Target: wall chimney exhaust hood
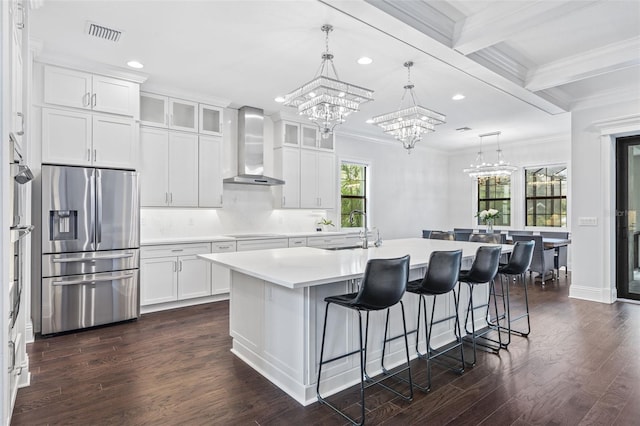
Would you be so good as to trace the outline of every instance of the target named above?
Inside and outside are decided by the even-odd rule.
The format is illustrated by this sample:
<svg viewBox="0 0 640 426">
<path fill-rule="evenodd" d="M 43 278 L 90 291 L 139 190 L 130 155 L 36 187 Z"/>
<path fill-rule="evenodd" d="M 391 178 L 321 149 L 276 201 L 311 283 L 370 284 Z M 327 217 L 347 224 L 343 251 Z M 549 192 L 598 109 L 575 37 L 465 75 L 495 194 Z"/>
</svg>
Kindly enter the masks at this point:
<svg viewBox="0 0 640 426">
<path fill-rule="evenodd" d="M 238 175 L 233 177 L 224 179 L 223 183 L 262 185 L 281 185 L 285 183 L 284 181 L 276 178 L 270 177 L 264 175 L 264 147 L 263 130 L 264 114 L 262 109 L 244 106 L 238 110 Z"/>
</svg>

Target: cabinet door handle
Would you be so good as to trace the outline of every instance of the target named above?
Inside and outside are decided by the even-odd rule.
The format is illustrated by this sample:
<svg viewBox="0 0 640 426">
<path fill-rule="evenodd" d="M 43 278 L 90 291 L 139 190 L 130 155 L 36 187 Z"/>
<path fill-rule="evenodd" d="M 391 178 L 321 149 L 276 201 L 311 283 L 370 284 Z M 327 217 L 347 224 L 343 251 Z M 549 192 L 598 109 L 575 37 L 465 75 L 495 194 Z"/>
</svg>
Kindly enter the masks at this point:
<svg viewBox="0 0 640 426">
<path fill-rule="evenodd" d="M 91 161 L 91 150 L 89 149 L 87 149 L 87 161 Z"/>
<path fill-rule="evenodd" d="M 223 195 L 220 195 L 220 205 L 224 204 L 223 203 Z"/>
<path fill-rule="evenodd" d="M 84 96 L 83 94 L 82 102 L 83 106 L 90 106 L 91 99 L 91 95 L 90 92 L 86 92 Z"/>
<path fill-rule="evenodd" d="M 282 206 L 285 206 L 286 204 L 286 198 L 284 195 L 282 198 Z"/>
<path fill-rule="evenodd" d="M 172 192 L 169 193 L 170 202 L 172 205 L 173 201 Z"/>
<path fill-rule="evenodd" d="M 183 263 L 182 260 L 179 260 L 179 271 L 182 271 L 183 267 Z"/>
<path fill-rule="evenodd" d="M 173 272 L 177 272 L 177 261 L 172 262 L 173 264 Z"/>
<path fill-rule="evenodd" d="M 95 107 L 97 104 L 97 94 L 94 93 L 92 96 L 92 105 L 90 106 Z"/>
<path fill-rule="evenodd" d="M 16 22 L 16 27 L 21 30 L 24 29 L 25 15 L 24 8 L 22 4 L 21 3 L 17 3 L 16 5 L 16 9 L 20 12 L 21 16 L 21 20 L 20 22 Z"/>
<path fill-rule="evenodd" d="M 25 121 L 24 118 L 24 114 L 20 112 L 16 112 L 17 116 L 20 117 L 21 123 L 21 130 L 15 133 L 19 136 L 25 135 L 24 134 L 24 125 Z"/>
<path fill-rule="evenodd" d="M 98 161 L 97 160 L 97 149 L 94 149 L 94 162 Z"/>
</svg>

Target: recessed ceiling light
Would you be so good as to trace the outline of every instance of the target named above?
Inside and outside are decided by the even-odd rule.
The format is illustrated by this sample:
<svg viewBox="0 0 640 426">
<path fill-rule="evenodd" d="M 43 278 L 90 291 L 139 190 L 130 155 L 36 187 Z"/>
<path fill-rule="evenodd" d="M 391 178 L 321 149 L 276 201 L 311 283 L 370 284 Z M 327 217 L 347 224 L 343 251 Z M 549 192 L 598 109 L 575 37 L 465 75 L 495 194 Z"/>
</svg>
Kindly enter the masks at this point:
<svg viewBox="0 0 640 426">
<path fill-rule="evenodd" d="M 372 63 L 373 61 L 371 58 L 367 57 L 362 57 L 357 60 L 358 65 L 359 64 L 364 65 L 368 65 Z"/>
<path fill-rule="evenodd" d="M 281 96 L 277 96 L 274 100 L 279 103 L 283 103 L 285 99 L 285 98 Z"/>
<path fill-rule="evenodd" d="M 461 94 L 455 94 L 452 98 L 452 100 L 457 100 L 455 101 L 465 99 L 465 95 Z"/>
<path fill-rule="evenodd" d="M 132 68 L 140 69 L 144 67 L 144 65 L 138 61 L 133 60 L 128 62 L 127 61 L 127 65 Z"/>
<path fill-rule="evenodd" d="M 373 119 L 368 119 L 367 118 L 366 123 L 371 124 L 374 122 Z"/>
</svg>

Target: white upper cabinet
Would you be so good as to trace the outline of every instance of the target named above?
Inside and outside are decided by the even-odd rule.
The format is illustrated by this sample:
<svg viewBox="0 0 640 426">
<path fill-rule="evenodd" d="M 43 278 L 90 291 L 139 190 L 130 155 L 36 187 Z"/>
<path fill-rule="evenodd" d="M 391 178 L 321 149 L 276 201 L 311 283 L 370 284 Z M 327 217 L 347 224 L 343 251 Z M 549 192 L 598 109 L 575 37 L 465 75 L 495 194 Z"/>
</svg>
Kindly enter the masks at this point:
<svg viewBox="0 0 640 426">
<path fill-rule="evenodd" d="M 275 126 L 274 145 L 276 147 L 282 146 L 299 147 L 301 137 L 300 132 L 301 124 L 294 122 L 282 120 L 275 122 Z"/>
<path fill-rule="evenodd" d="M 332 153 L 313 150 L 302 149 L 300 152 L 300 208 L 318 208 L 333 209 L 335 206 L 335 194 L 336 176 L 335 155 Z"/>
<path fill-rule="evenodd" d="M 198 136 L 194 134 L 167 131 L 163 129 L 142 128 L 140 134 L 142 154 L 141 179 L 141 206 L 152 206 L 198 207 Z"/>
<path fill-rule="evenodd" d="M 168 97 L 164 96 L 141 92 L 140 95 L 140 123 L 144 125 L 164 127 L 167 128 L 169 123 L 168 102 L 169 101 Z"/>
<path fill-rule="evenodd" d="M 166 96 L 142 92 L 140 95 L 140 116 L 141 124 L 158 127 L 168 128 L 174 130 L 193 132 L 198 132 L 199 129 L 198 124 L 199 107 L 197 102 L 173 98 Z"/>
<path fill-rule="evenodd" d="M 218 136 L 222 136 L 222 130 L 223 110 L 222 108 L 209 105 L 199 104 L 199 133 L 209 135 Z"/>
<path fill-rule="evenodd" d="M 194 102 L 183 100 L 169 98 L 169 129 L 197 132 L 198 130 L 198 104 Z"/>
<path fill-rule="evenodd" d="M 137 117 L 139 101 L 139 84 L 132 82 L 90 73 L 47 65 L 44 70 L 44 103 L 128 116 Z"/>
<path fill-rule="evenodd" d="M 79 111 L 60 110 L 51 108 L 42 108 L 42 163 L 135 169 L 137 165 L 137 140 L 134 121 L 130 118 L 87 113 Z"/>
<path fill-rule="evenodd" d="M 276 196 L 276 207 L 283 208 L 300 208 L 300 150 L 297 148 L 284 146 L 274 150 L 274 161 L 276 177 L 285 181 L 285 185 L 280 185 L 275 188 Z"/>
<path fill-rule="evenodd" d="M 211 136 L 199 136 L 199 153 L 198 178 L 199 182 L 198 186 L 199 190 L 198 203 L 199 207 L 222 207 L 223 196 L 222 149 L 222 138 Z"/>
<path fill-rule="evenodd" d="M 275 124 L 274 147 L 288 146 L 331 151 L 335 151 L 333 134 L 326 138 L 322 138 L 317 127 L 312 124 L 306 124 L 285 120 L 277 120 Z"/>
<path fill-rule="evenodd" d="M 309 148 L 316 148 L 318 139 L 318 131 L 317 127 L 313 126 L 305 125 L 301 125 L 301 133 L 302 147 Z"/>
</svg>

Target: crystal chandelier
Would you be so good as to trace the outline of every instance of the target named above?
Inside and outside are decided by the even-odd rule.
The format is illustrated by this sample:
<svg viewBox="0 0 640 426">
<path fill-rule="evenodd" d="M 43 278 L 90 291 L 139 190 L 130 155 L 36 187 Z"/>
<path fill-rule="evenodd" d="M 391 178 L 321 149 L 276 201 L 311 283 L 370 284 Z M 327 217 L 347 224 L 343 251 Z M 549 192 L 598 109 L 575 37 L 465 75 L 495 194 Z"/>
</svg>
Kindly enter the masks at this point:
<svg viewBox="0 0 640 426">
<path fill-rule="evenodd" d="M 314 79 L 295 90 L 285 96 L 284 105 L 296 107 L 300 115 L 305 116 L 310 120 L 316 123 L 323 138 L 329 138 L 338 124 L 344 123 L 347 116 L 352 113 L 358 111 L 360 104 L 373 100 L 373 91 L 355 85 L 340 81 L 333 62 L 333 54 L 329 53 L 328 35 L 334 28 L 330 25 L 324 25 L 320 28 L 325 34 L 325 51 L 322 55 L 322 61 L 319 69 Z M 329 75 L 332 70 L 333 76 Z"/>
<path fill-rule="evenodd" d="M 407 68 L 408 76 L 408 81 L 404 88 L 405 89 L 401 99 L 399 109 L 393 112 L 377 116 L 372 118 L 371 122 L 381 127 L 384 132 L 394 137 L 402 143 L 404 148 L 410 153 L 418 141 L 420 141 L 425 133 L 435 131 L 435 125 L 441 124 L 445 122 L 446 116 L 418 105 L 417 97 L 414 92 L 414 85 L 411 81 L 410 69 L 414 65 L 412 61 L 408 61 L 403 64 Z M 412 103 L 409 107 L 402 108 L 406 97 L 408 92 Z"/>
<path fill-rule="evenodd" d="M 511 165 L 504 160 L 502 151 L 499 144 L 499 136 L 502 132 L 499 131 L 480 135 L 480 150 L 473 165 L 472 163 L 469 168 L 464 169 L 463 172 L 468 174 L 471 178 L 478 179 L 484 179 L 492 177 L 500 178 L 499 177 L 509 176 L 519 168 Z M 497 163 L 487 163 L 484 158 L 482 147 L 483 137 L 496 136 L 497 144 Z"/>
</svg>

